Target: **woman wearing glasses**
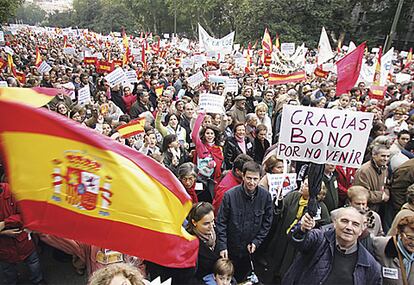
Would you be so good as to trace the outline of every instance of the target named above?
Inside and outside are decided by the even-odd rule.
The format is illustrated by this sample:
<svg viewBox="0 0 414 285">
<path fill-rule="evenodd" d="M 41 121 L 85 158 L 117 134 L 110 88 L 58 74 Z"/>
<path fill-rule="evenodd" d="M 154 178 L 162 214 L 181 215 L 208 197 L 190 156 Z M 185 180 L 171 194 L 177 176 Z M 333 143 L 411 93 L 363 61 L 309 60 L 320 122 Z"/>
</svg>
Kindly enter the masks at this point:
<svg viewBox="0 0 414 285">
<path fill-rule="evenodd" d="M 407 216 L 400 219 L 397 225 L 397 233 L 392 236 L 374 238 L 374 242 L 375 254 L 382 266 L 383 284 L 386 285 L 409 285 L 414 284 L 414 216 Z"/>
</svg>

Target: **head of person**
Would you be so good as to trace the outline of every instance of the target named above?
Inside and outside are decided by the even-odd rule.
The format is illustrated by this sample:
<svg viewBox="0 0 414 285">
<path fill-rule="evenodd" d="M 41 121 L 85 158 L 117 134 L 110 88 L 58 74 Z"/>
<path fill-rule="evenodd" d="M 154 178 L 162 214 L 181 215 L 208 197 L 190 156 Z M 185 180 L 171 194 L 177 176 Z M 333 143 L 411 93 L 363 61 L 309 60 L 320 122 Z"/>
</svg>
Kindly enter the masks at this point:
<svg viewBox="0 0 414 285">
<path fill-rule="evenodd" d="M 262 102 L 258 104 L 255 109 L 255 112 L 258 118 L 258 119 L 263 120 L 268 112 L 268 106 L 263 102 Z"/>
<path fill-rule="evenodd" d="M 233 133 L 236 139 L 241 140 L 243 140 L 245 138 L 246 132 L 246 128 L 244 124 L 245 123 L 238 123 L 234 125 L 233 129 Z"/>
<path fill-rule="evenodd" d="M 347 108 L 349 106 L 350 102 L 350 96 L 347 94 L 342 94 L 339 99 L 339 106 L 343 108 Z"/>
<path fill-rule="evenodd" d="M 123 91 L 124 96 L 128 96 L 132 94 L 131 91 L 130 87 L 125 87 L 124 86 Z"/>
<path fill-rule="evenodd" d="M 325 174 L 332 174 L 335 170 L 335 165 L 326 163 L 324 169 Z"/>
<path fill-rule="evenodd" d="M 407 113 L 407 110 L 403 107 L 398 107 L 394 110 L 394 114 L 393 116 L 394 120 L 399 121 L 397 120 L 402 120 L 404 115 L 408 114 Z"/>
<path fill-rule="evenodd" d="M 179 123 L 179 119 L 177 115 L 173 113 L 171 113 L 166 116 L 166 121 L 168 125 L 169 126 L 174 129 L 176 129 Z"/>
<path fill-rule="evenodd" d="M 254 113 L 250 113 L 248 114 L 247 114 L 245 118 L 246 118 L 246 125 L 253 128 L 256 128 L 258 122 L 258 118 L 256 114 Z"/>
<path fill-rule="evenodd" d="M 399 222 L 397 226 L 397 231 L 400 241 L 402 244 L 404 248 L 410 255 L 414 254 L 414 217 L 413 215 L 402 218 Z"/>
<path fill-rule="evenodd" d="M 262 124 L 260 124 L 256 127 L 255 131 L 256 137 L 260 142 L 264 142 L 266 138 L 267 134 L 267 129 L 266 125 Z"/>
<path fill-rule="evenodd" d="M 349 248 L 357 242 L 358 238 L 362 233 L 364 229 L 364 223 L 365 219 L 363 215 L 356 209 L 352 207 L 348 207 L 346 208 L 339 208 L 335 216 L 334 224 L 336 239 L 338 243 L 341 248 Z"/>
<path fill-rule="evenodd" d="M 375 138 L 379 136 L 384 136 L 386 134 L 387 128 L 385 124 L 381 122 L 375 122 L 373 125 L 371 132 L 371 136 L 374 138 Z"/>
<path fill-rule="evenodd" d="M 106 136 L 109 136 L 112 130 L 111 125 L 109 123 L 105 122 L 102 125 L 102 134 Z"/>
<path fill-rule="evenodd" d="M 149 147 L 154 148 L 156 146 L 157 142 L 157 139 L 154 130 L 151 129 L 146 132 L 144 139 L 148 144 Z"/>
<path fill-rule="evenodd" d="M 217 284 L 218 285 L 230 285 L 231 283 L 232 278 L 234 274 L 234 266 L 230 259 L 219 258 L 215 263 L 213 268 L 214 278 Z"/>
<path fill-rule="evenodd" d="M 362 186 L 353 186 L 348 189 L 347 195 L 349 200 L 349 202 L 350 206 L 354 207 L 356 209 L 361 213 L 365 213 L 368 209 L 369 190 L 365 188 Z"/>
<path fill-rule="evenodd" d="M 378 144 L 379 145 L 374 145 L 374 147 L 372 149 L 372 158 L 376 165 L 380 167 L 384 167 L 388 164 L 390 156 L 390 151 L 388 147 L 386 145 Z"/>
<path fill-rule="evenodd" d="M 187 227 L 187 231 L 192 234 L 198 235 L 200 234 L 206 236 L 211 235 L 214 230 L 214 208 L 210 203 L 206 202 L 194 203 L 190 211 L 187 219 L 188 221 Z"/>
<path fill-rule="evenodd" d="M 250 161 L 253 161 L 253 158 L 246 154 L 239 154 L 235 159 L 233 165 L 233 169 L 232 167 L 233 172 L 237 177 L 242 178 L 243 174 L 243 168 L 244 164 Z"/>
<path fill-rule="evenodd" d="M 271 90 L 266 90 L 264 94 L 264 101 L 269 103 L 272 102 L 273 102 L 274 96 L 274 92 Z"/>
<path fill-rule="evenodd" d="M 216 126 L 212 125 L 213 124 L 209 124 L 204 127 L 203 128 L 200 133 L 200 137 L 201 141 L 205 144 L 212 144 L 219 145 L 220 143 L 220 133 Z"/>
<path fill-rule="evenodd" d="M 149 101 L 149 97 L 150 97 L 148 92 L 144 91 L 143 91 L 139 93 L 138 92 L 138 97 L 140 102 L 144 104 L 147 104 Z"/>
<path fill-rule="evenodd" d="M 242 96 L 236 96 L 234 99 L 235 104 L 237 108 L 237 109 L 241 110 L 245 110 L 246 104 L 246 97 Z"/>
<path fill-rule="evenodd" d="M 184 115 L 189 119 L 191 119 L 193 117 L 194 113 L 194 105 L 191 103 L 186 103 L 184 107 Z"/>
<path fill-rule="evenodd" d="M 278 159 L 276 155 L 273 155 L 269 157 L 264 163 L 265 172 L 267 173 L 276 174 L 282 174 L 283 172 L 283 161 L 282 159 Z"/>
<path fill-rule="evenodd" d="M 125 263 L 114 263 L 116 264 L 111 264 L 95 271 L 91 276 L 88 281 L 88 285 L 144 285 L 142 274 L 138 270 L 137 268 L 129 264 Z"/>
<path fill-rule="evenodd" d="M 57 114 L 58 113 L 62 115 L 66 115 L 65 116 L 68 114 L 69 110 L 69 109 L 65 103 L 58 103 L 56 107 Z"/>
<path fill-rule="evenodd" d="M 401 130 L 397 135 L 397 140 L 400 145 L 401 145 L 404 149 L 406 145 L 410 140 L 410 135 L 409 131 L 405 130 Z"/>
<path fill-rule="evenodd" d="M 168 149 L 173 148 L 177 148 L 179 147 L 179 143 L 178 140 L 177 135 L 173 134 L 169 134 L 164 137 L 162 145 L 162 151 L 163 153 L 167 151 Z"/>
<path fill-rule="evenodd" d="M 243 89 L 242 94 L 243 96 L 247 98 L 252 97 L 253 95 L 253 88 L 249 86 L 247 86 Z"/>
<path fill-rule="evenodd" d="M 194 185 L 196 181 L 197 176 L 197 172 L 194 164 L 190 162 L 186 162 L 186 163 L 181 164 L 178 169 L 178 177 L 180 181 L 186 189 L 191 189 Z"/>
<path fill-rule="evenodd" d="M 82 73 L 80 77 L 80 79 L 81 83 L 85 85 L 89 83 L 89 75 L 86 73 Z"/>
<path fill-rule="evenodd" d="M 243 184 L 245 191 L 251 193 L 255 192 L 260 180 L 260 165 L 253 161 L 248 161 L 250 162 L 246 162 L 243 166 L 243 175 L 242 180 L 243 178 Z"/>
</svg>

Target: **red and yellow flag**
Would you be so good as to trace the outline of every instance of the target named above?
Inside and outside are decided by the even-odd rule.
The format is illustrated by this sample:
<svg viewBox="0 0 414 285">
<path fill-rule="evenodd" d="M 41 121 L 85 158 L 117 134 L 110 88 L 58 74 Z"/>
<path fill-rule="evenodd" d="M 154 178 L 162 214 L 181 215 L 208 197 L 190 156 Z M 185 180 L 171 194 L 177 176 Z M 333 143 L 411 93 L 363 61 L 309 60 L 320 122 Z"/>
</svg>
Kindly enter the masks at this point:
<svg viewBox="0 0 414 285">
<path fill-rule="evenodd" d="M 177 179 L 169 170 L 152 159 L 134 150 L 62 116 L 44 109 L 36 109 L 20 104 L 0 101 L 0 131 L 1 151 L 6 163 L 6 168 L 12 191 L 22 212 L 25 228 L 123 252 L 165 266 L 177 268 L 195 267 L 198 253 L 198 239 L 186 232 L 182 225 L 192 205 L 190 197 Z"/>
<path fill-rule="evenodd" d="M 37 87 L 31 88 L 6 87 L 0 89 L 0 101 L 5 101 L 22 103 L 34 107 L 41 107 L 45 105 L 51 101 L 55 96 L 64 92 L 63 90 L 54 88 Z"/>
<path fill-rule="evenodd" d="M 39 67 L 42 62 L 42 60 L 39 49 L 40 48 L 36 47 L 36 51 L 35 64 L 36 67 Z"/>
<path fill-rule="evenodd" d="M 277 85 L 282 84 L 299 82 L 307 80 L 306 79 L 306 75 L 305 71 L 300 71 L 285 75 L 280 74 L 270 73 L 269 76 L 268 81 L 269 85 Z"/>
<path fill-rule="evenodd" d="M 323 78 L 327 78 L 330 72 L 329 71 L 325 71 L 321 68 L 323 67 L 318 66 L 316 67 L 314 72 L 315 76 Z"/>
<path fill-rule="evenodd" d="M 129 40 L 125 32 L 125 30 L 126 29 L 122 28 L 122 41 L 124 49 L 124 53 L 122 59 L 122 64 L 124 65 L 128 64 L 129 60 L 130 52 L 129 44 Z"/>
<path fill-rule="evenodd" d="M 9 72 L 12 73 L 15 77 L 16 75 L 16 70 L 14 64 L 14 63 L 12 55 L 8 54 L 7 55 L 8 62 Z"/>
<path fill-rule="evenodd" d="M 405 68 L 407 68 L 412 64 L 412 60 L 413 56 L 412 48 L 410 48 L 409 53 L 407 55 L 405 66 Z"/>
<path fill-rule="evenodd" d="M 0 72 L 2 70 L 7 66 L 8 62 L 5 60 L 1 58 L 0 59 Z"/>
<path fill-rule="evenodd" d="M 145 131 L 144 126 L 145 128 L 145 118 L 138 118 L 140 119 L 133 120 L 126 124 L 122 125 L 117 128 L 117 130 L 121 136 L 121 137 L 128 138 L 132 136 L 136 135 Z"/>
<path fill-rule="evenodd" d="M 280 43 L 279 34 L 276 34 L 275 47 L 277 50 L 280 50 Z"/>
<path fill-rule="evenodd" d="M 265 53 L 271 53 L 273 49 L 272 42 L 268 29 L 266 27 L 262 41 L 262 48 Z"/>
<path fill-rule="evenodd" d="M 386 89 L 386 86 L 382 86 L 380 85 L 381 75 L 381 64 L 382 52 L 382 48 L 380 48 L 378 55 L 378 57 L 374 74 L 374 77 L 372 85 L 370 88 L 369 93 L 370 98 L 381 100 L 384 98 L 384 94 Z"/>
</svg>

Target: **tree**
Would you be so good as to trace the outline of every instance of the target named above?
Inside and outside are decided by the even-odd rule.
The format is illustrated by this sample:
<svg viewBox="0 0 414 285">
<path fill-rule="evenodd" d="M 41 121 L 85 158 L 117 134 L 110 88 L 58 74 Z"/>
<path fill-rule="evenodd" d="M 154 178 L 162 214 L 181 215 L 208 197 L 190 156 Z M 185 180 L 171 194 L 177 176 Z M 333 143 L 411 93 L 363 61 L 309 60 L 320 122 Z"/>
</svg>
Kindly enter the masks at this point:
<svg viewBox="0 0 414 285">
<path fill-rule="evenodd" d="M 24 23 L 26 24 L 33 25 L 40 23 L 45 20 L 46 13 L 45 11 L 35 4 L 34 3 L 30 3 L 28 4 L 24 4 L 22 5 L 17 9 L 15 19 L 20 20 Z"/>
<path fill-rule="evenodd" d="M 12 18 L 15 14 L 17 9 L 23 2 L 23 0 L 3 0 L 1 1 L 0 16 L 0 23 L 4 23 L 8 20 Z"/>
</svg>

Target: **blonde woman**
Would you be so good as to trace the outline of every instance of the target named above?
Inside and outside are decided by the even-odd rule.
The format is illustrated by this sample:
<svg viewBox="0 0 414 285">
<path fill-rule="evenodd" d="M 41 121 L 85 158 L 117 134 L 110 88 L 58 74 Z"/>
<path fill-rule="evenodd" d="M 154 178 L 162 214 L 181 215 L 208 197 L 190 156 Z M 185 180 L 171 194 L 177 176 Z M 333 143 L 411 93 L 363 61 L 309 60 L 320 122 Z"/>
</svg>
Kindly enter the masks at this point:
<svg viewBox="0 0 414 285">
<path fill-rule="evenodd" d="M 266 137 L 269 142 L 273 141 L 272 140 L 272 126 L 270 117 L 268 115 L 268 107 L 266 103 L 262 102 L 256 106 L 255 111 L 256 114 L 258 119 L 258 125 L 262 124 L 266 126 L 267 128 L 267 133 Z"/>
</svg>

